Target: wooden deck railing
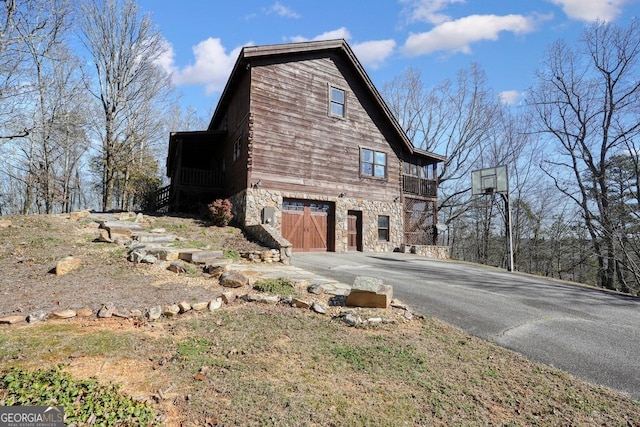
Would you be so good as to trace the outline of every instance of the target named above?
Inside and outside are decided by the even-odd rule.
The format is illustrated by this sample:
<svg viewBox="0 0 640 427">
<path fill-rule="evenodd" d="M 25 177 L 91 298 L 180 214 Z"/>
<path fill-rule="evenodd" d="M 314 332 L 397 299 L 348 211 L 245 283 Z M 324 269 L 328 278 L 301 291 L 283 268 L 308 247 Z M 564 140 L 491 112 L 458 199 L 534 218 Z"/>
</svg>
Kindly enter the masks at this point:
<svg viewBox="0 0 640 427">
<path fill-rule="evenodd" d="M 414 176 L 407 175 L 403 175 L 403 191 L 406 193 L 423 196 L 430 197 L 437 197 L 437 185 L 435 180 L 421 178 Z"/>
<path fill-rule="evenodd" d="M 157 190 L 150 201 L 150 205 L 145 207 L 151 211 L 159 211 L 169 207 L 171 203 L 171 186 L 170 185 L 161 188 Z"/>
<path fill-rule="evenodd" d="M 180 176 L 179 185 L 213 188 L 222 188 L 223 180 L 223 173 L 217 170 L 182 168 L 180 172 Z"/>
</svg>

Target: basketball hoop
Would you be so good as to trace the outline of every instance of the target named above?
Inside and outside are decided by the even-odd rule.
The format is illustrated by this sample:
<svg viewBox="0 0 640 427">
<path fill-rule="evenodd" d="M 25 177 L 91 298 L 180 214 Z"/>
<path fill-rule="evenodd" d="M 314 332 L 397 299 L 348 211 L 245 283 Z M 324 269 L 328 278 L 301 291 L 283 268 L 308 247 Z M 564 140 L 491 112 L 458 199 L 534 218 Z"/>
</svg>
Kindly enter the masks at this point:
<svg viewBox="0 0 640 427">
<path fill-rule="evenodd" d="M 508 178 L 506 165 L 478 170 L 472 172 L 472 195 L 479 195 L 497 193 L 508 193 Z"/>
<path fill-rule="evenodd" d="M 508 271 L 514 271 L 513 245 L 511 225 L 511 214 L 509 198 L 507 167 L 503 165 L 500 166 L 473 171 L 471 175 L 472 181 L 472 195 L 490 195 L 496 193 L 501 195 L 505 203 L 506 214 L 505 218 L 507 233 L 507 250 L 509 258 L 508 263 Z"/>
</svg>

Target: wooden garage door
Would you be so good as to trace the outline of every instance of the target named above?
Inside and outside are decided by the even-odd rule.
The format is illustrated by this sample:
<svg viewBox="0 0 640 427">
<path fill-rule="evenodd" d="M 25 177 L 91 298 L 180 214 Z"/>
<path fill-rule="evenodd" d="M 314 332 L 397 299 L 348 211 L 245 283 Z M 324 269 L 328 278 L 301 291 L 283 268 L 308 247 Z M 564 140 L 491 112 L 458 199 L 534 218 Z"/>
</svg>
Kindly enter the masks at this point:
<svg viewBox="0 0 640 427">
<path fill-rule="evenodd" d="M 329 227 L 331 208 L 329 204 L 319 202 L 303 201 L 285 200 L 283 205 L 282 222 L 282 235 L 286 239 L 293 245 L 293 250 L 306 252 L 315 251 L 327 251 L 329 248 Z"/>
</svg>

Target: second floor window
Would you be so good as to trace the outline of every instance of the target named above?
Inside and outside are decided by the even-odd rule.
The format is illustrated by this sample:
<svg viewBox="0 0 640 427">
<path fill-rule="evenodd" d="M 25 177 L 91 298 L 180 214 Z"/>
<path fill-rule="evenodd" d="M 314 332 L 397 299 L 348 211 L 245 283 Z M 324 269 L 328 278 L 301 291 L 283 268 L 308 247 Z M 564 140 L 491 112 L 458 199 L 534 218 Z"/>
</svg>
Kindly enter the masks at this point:
<svg viewBox="0 0 640 427">
<path fill-rule="evenodd" d="M 345 117 L 346 106 L 345 101 L 345 91 L 334 87 L 329 87 L 330 97 L 330 110 L 329 108 L 330 115 L 340 117 Z"/>
<path fill-rule="evenodd" d="M 232 162 L 233 161 L 234 161 L 240 157 L 241 151 L 241 141 L 239 137 L 235 142 L 233 146 Z"/>
<path fill-rule="evenodd" d="M 386 178 L 386 153 L 368 149 L 361 149 L 361 166 L 360 171 L 361 175 L 379 178 Z"/>
</svg>

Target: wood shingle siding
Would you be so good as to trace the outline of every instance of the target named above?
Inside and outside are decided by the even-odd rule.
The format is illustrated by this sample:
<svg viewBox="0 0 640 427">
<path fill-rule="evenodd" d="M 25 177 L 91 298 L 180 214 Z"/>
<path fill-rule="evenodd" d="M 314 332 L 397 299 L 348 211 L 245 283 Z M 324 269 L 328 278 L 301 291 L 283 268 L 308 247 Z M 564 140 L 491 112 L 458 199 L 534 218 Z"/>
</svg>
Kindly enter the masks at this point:
<svg viewBox="0 0 640 427">
<path fill-rule="evenodd" d="M 323 57 L 317 58 L 309 57 L 294 63 L 252 64 L 253 89 L 251 99 L 251 106 L 256 126 L 254 137 L 254 170 L 252 177 L 253 181 L 260 179 L 265 188 L 277 188 L 287 191 L 301 191 L 312 186 L 318 194 L 337 196 L 341 191 L 354 197 L 371 197 L 382 200 L 390 200 L 398 195 L 399 162 L 380 129 L 383 125 L 375 123 L 369 111 L 375 110 L 352 74 L 339 60 Z M 360 148 L 367 148 L 388 153 L 387 179 L 360 177 Z M 346 115 L 345 119 L 329 116 L 329 86 L 336 86 L 346 91 Z M 279 176 L 288 178 L 280 181 Z"/>
</svg>

